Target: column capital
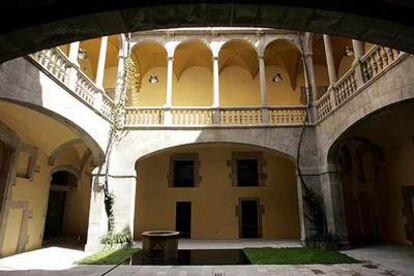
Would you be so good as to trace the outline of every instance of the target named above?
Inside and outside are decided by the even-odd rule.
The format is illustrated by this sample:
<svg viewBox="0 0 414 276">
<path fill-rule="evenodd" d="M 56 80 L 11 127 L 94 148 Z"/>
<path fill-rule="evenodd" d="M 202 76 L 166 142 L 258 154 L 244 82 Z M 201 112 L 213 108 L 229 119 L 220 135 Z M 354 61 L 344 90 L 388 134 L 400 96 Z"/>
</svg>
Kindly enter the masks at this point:
<svg viewBox="0 0 414 276">
<path fill-rule="evenodd" d="M 212 61 L 218 61 L 219 57 L 217 56 L 212 56 Z"/>
<path fill-rule="evenodd" d="M 264 61 L 265 57 L 264 55 L 258 55 L 258 59 L 260 60 L 263 59 Z"/>
<path fill-rule="evenodd" d="M 167 60 L 170 61 L 174 61 L 174 56 L 167 56 Z"/>
</svg>

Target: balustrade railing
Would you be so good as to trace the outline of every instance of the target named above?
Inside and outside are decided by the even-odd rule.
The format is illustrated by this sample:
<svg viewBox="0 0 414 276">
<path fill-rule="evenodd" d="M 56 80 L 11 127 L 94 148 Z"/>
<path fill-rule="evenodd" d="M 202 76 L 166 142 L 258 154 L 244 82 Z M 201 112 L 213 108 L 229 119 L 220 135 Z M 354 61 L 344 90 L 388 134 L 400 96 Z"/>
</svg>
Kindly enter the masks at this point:
<svg viewBox="0 0 414 276">
<path fill-rule="evenodd" d="M 58 48 L 53 48 L 40 51 L 33 54 L 29 55 L 31 59 L 43 68 L 58 81 L 65 86 L 71 91 L 81 98 L 82 100 L 107 118 L 111 120 L 112 110 L 114 104 L 113 100 L 109 97 L 100 89 L 96 86 L 94 82 L 87 77 L 78 67 L 77 65 L 73 64 L 63 52 Z"/>
<path fill-rule="evenodd" d="M 178 127 L 195 126 L 212 126 L 216 127 L 243 126 L 278 125 L 288 126 L 287 125 L 297 126 L 303 124 L 305 117 L 305 106 L 287 106 L 285 107 L 270 107 L 263 109 L 260 107 L 223 107 L 219 109 L 208 107 L 174 107 L 170 109 L 162 107 L 130 107 L 126 108 L 126 125 L 131 127 L 162 126 Z M 171 121 L 167 121 L 167 116 L 164 115 L 171 111 Z M 215 122 L 214 118 L 216 113 L 218 117 Z M 269 118 L 266 120 L 263 118 Z"/>
<path fill-rule="evenodd" d="M 320 98 L 316 103 L 316 109 L 318 120 L 325 118 L 329 114 L 361 91 L 367 83 L 371 82 L 375 77 L 385 72 L 400 60 L 408 54 L 393 49 L 381 46 L 374 46 L 364 55 L 356 66 L 354 66 L 331 87 L 328 89 L 327 93 Z"/>
<path fill-rule="evenodd" d="M 72 66 L 71 62 L 68 59 L 64 53 L 58 48 L 54 48 L 52 49 L 42 50 L 31 55 L 32 58 L 52 75 L 57 79 L 64 84 L 68 84 L 69 75 L 69 71 Z"/>
<path fill-rule="evenodd" d="M 221 125 L 258 125 L 262 124 L 261 113 L 261 107 L 224 107 L 219 110 L 220 122 Z"/>
<path fill-rule="evenodd" d="M 213 116 L 213 112 L 211 109 L 207 108 L 195 108 L 191 107 L 193 108 L 174 108 L 171 110 L 172 114 L 172 123 L 175 125 L 210 125 L 213 123 L 213 119 L 212 114 Z"/>
<path fill-rule="evenodd" d="M 130 126 L 134 126 L 157 125 L 161 125 L 163 122 L 163 110 L 164 109 L 155 107 L 156 108 L 150 108 L 152 107 L 147 108 L 127 107 L 126 110 L 126 125 Z"/>
<path fill-rule="evenodd" d="M 274 125 L 281 125 L 285 126 L 294 125 L 303 125 L 303 124 L 305 120 L 305 112 L 306 112 L 304 107 L 287 107 L 283 108 L 279 107 L 273 107 L 269 108 L 269 124 Z"/>
</svg>

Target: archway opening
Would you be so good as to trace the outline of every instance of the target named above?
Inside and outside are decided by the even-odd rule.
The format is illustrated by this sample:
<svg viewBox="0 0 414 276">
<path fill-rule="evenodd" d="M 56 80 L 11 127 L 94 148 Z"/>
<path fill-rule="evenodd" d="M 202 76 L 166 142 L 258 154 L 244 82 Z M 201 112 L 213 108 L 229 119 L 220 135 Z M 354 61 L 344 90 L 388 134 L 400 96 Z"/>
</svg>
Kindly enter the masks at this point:
<svg viewBox="0 0 414 276">
<path fill-rule="evenodd" d="M 208 143 L 204 144 L 194 144 L 176 147 L 153 153 L 138 160 L 136 164 L 137 174 L 137 184 L 134 235 L 135 240 L 140 240 L 143 231 L 162 229 L 177 230 L 182 232 L 182 238 L 201 239 L 227 239 L 252 238 L 275 239 L 300 239 L 300 234 L 297 186 L 294 163 L 286 157 L 272 150 L 250 145 L 226 143 Z"/>
<path fill-rule="evenodd" d="M 302 55 L 298 48 L 292 42 L 284 40 L 276 40 L 267 45 L 264 54 L 266 69 L 266 85 L 269 105 L 291 105 L 306 104 L 305 80 L 304 75 Z"/>
<path fill-rule="evenodd" d="M 220 94 L 220 105 L 225 106 L 260 106 L 260 91 L 258 55 L 256 50 L 251 43 L 245 40 L 231 40 L 223 45 L 219 54 L 219 62 L 220 74 L 219 78 Z"/>
<path fill-rule="evenodd" d="M 134 83 L 133 87 L 130 87 L 128 103 L 133 106 L 163 106 L 166 101 L 167 73 L 167 53 L 164 47 L 157 42 L 153 41 L 143 41 L 133 48 L 131 54 L 132 59 L 134 62 L 137 69 L 136 75 L 134 77 Z"/>
<path fill-rule="evenodd" d="M 349 241 L 352 246 L 358 246 L 381 242 L 391 242 L 410 245 L 414 245 L 414 197 L 413 174 L 411 168 L 414 163 L 414 148 L 413 144 L 414 128 L 409 120 L 413 115 L 413 102 L 393 105 L 370 116 L 359 122 L 348 130 L 331 149 L 332 159 L 341 167 L 345 216 Z"/>
<path fill-rule="evenodd" d="M 207 44 L 200 40 L 191 40 L 180 43 L 174 51 L 174 72 L 176 79 L 173 83 L 173 106 L 211 106 L 213 101 L 212 54 L 210 49 Z"/>
</svg>

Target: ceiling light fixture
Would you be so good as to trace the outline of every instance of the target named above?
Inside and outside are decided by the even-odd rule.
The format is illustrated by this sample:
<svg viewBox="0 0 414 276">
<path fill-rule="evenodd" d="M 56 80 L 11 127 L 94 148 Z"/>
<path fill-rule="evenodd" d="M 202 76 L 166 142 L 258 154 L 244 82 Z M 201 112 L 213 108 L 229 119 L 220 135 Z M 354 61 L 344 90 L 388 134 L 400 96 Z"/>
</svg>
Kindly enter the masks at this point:
<svg viewBox="0 0 414 276">
<path fill-rule="evenodd" d="M 279 73 L 275 73 L 273 77 L 272 78 L 272 82 L 275 83 L 281 82 L 283 79 L 282 75 Z"/>
<path fill-rule="evenodd" d="M 78 59 L 83 60 L 87 59 L 87 54 L 86 50 L 82 49 L 84 48 L 79 48 L 78 55 Z"/>
<path fill-rule="evenodd" d="M 149 81 L 151 84 L 155 84 L 159 82 L 159 79 L 157 75 L 155 74 L 150 74 Z"/>
<path fill-rule="evenodd" d="M 345 56 L 350 57 L 354 56 L 354 51 L 352 47 L 350 46 L 346 46 L 345 49 Z"/>
</svg>

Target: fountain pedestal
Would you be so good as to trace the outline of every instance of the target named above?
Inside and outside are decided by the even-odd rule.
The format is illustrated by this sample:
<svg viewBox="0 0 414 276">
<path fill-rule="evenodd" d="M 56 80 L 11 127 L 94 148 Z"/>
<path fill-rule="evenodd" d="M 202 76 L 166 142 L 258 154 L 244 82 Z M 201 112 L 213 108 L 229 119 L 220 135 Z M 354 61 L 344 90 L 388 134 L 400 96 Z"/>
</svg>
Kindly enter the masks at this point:
<svg viewBox="0 0 414 276">
<path fill-rule="evenodd" d="M 175 231 L 161 230 L 154 231 L 149 231 L 142 233 L 143 243 L 143 248 L 142 255 L 144 259 L 152 261 L 170 261 L 178 258 L 178 240 L 179 232 Z"/>
</svg>

